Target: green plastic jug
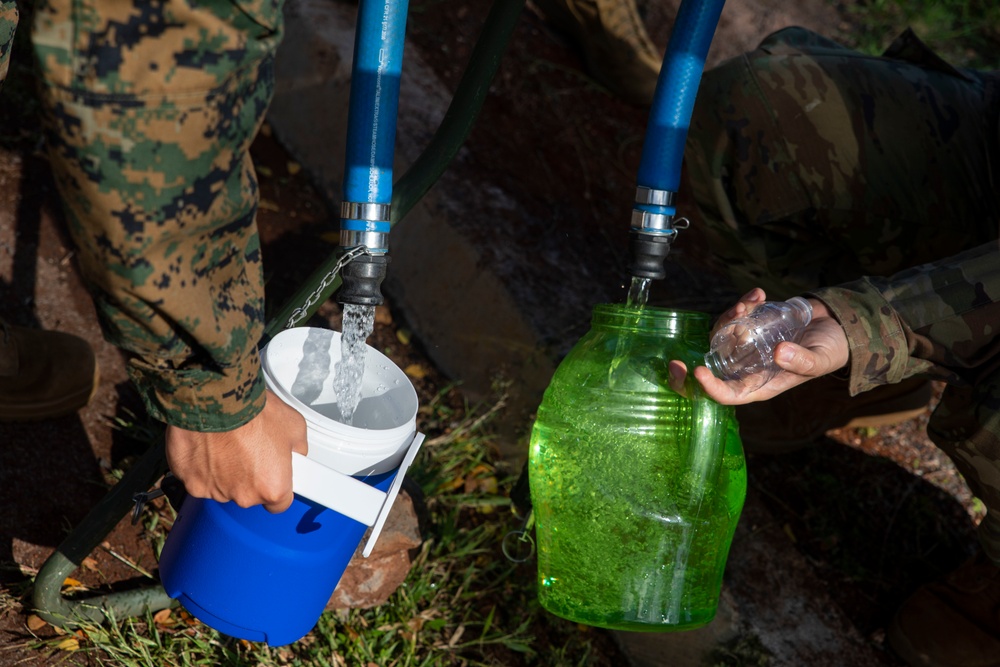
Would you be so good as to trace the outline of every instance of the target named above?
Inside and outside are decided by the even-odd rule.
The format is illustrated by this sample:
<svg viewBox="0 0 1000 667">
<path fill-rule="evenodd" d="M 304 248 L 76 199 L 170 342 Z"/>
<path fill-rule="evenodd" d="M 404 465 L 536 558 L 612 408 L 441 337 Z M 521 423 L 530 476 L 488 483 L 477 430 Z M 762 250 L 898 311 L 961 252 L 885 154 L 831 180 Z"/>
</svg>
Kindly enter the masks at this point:
<svg viewBox="0 0 1000 667">
<path fill-rule="evenodd" d="M 684 360 L 690 369 L 704 361 L 711 319 L 704 313 L 646 307 L 639 309 L 618 305 L 596 305 L 590 331 L 578 342 L 558 368 L 545 393 L 532 432 L 529 456 L 529 480 L 538 549 L 538 596 L 545 610 L 582 624 L 633 631 L 687 630 L 701 626 L 714 619 L 731 540 L 746 496 L 746 466 L 733 409 L 705 397 L 689 375 L 689 400 L 669 388 L 667 368 L 670 359 Z"/>
</svg>

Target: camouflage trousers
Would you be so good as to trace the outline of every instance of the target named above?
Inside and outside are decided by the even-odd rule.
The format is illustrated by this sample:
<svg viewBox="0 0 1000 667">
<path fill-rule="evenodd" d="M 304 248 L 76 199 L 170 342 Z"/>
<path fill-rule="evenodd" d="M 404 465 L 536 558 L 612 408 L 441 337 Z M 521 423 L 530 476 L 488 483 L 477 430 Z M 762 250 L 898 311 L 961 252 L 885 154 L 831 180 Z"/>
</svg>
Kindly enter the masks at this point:
<svg viewBox="0 0 1000 667">
<path fill-rule="evenodd" d="M 83 274 L 91 290 L 106 338 L 130 353 L 129 372 L 154 417 L 196 431 L 228 430 L 247 421 L 263 407 L 263 387 L 256 347 L 263 330 L 263 277 L 256 223 L 257 183 L 248 150 L 263 120 L 273 92 L 273 57 L 282 33 L 281 0 L 40 0 L 32 10 L 31 42 L 40 71 L 47 148 Z M 14 29 L 7 3 L 0 4 L 0 40 Z"/>
<path fill-rule="evenodd" d="M 1000 202 L 997 175 L 1000 78 L 993 74 L 956 69 L 937 57 L 908 31 L 881 58 L 861 55 L 806 30 L 792 27 L 768 37 L 758 49 L 706 73 L 700 89 L 686 148 L 687 175 L 710 248 L 741 291 L 760 285 L 773 299 L 811 292 L 837 313 L 851 343 L 851 394 L 912 377 L 944 379 L 948 384 L 928 426 L 929 437 L 952 458 L 988 511 L 979 533 L 986 552 L 1000 564 L 1000 347 L 995 343 L 1000 316 Z"/>
</svg>

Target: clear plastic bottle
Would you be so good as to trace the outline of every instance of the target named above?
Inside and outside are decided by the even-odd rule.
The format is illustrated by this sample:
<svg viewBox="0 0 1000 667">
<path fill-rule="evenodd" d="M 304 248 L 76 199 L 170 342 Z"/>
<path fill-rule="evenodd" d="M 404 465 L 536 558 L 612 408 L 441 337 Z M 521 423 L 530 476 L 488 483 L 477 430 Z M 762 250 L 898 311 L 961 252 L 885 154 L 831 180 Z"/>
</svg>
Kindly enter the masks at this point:
<svg viewBox="0 0 1000 667">
<path fill-rule="evenodd" d="M 538 550 L 538 594 L 541 605 L 551 613 L 579 623 L 623 630 L 664 631 L 696 628 L 711 621 L 716 612 L 725 563 L 746 492 L 746 466 L 732 407 L 717 404 L 692 386 L 692 398 L 685 398 L 669 388 L 667 366 L 672 358 L 696 364 L 708 348 L 710 317 L 702 313 L 601 304 L 594 309 L 591 329 L 560 364 L 543 398 L 532 433 L 529 457 L 529 476 Z"/>
<path fill-rule="evenodd" d="M 734 320 L 714 334 L 709 351 L 704 358 L 704 362 L 717 378 L 729 381 L 741 381 L 748 389 L 755 390 L 765 385 L 781 370 L 774 361 L 774 350 L 780 342 L 787 341 L 797 342 L 806 326 L 812 320 L 812 306 L 805 298 L 794 297 L 784 302 L 766 302 L 757 307 L 748 316 Z"/>
</svg>

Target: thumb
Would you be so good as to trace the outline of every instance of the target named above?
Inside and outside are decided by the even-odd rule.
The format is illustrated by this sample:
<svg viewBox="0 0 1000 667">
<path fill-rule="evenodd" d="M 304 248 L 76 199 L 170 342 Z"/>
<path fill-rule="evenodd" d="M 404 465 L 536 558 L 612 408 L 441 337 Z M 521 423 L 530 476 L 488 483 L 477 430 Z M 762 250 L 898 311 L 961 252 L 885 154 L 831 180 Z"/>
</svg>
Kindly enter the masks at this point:
<svg viewBox="0 0 1000 667">
<path fill-rule="evenodd" d="M 819 369 L 821 365 L 819 357 L 812 350 L 790 342 L 782 342 L 776 347 L 774 359 L 777 365 L 784 370 L 799 375 L 808 377 L 821 375 L 824 373 Z"/>
</svg>

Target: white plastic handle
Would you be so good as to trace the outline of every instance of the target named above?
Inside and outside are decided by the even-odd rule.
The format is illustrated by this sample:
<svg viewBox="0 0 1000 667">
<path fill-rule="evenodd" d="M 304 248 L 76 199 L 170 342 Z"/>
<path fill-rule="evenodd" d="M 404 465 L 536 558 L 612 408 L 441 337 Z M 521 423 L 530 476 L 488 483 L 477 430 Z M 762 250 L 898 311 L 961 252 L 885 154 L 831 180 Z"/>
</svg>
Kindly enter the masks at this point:
<svg viewBox="0 0 1000 667">
<path fill-rule="evenodd" d="M 368 526 L 374 526 L 363 551 L 365 557 L 369 556 L 382 529 L 401 486 L 407 470 L 412 463 L 424 439 L 423 433 L 416 433 L 411 440 L 404 458 L 388 491 L 383 492 L 353 477 L 336 471 L 297 453 L 293 453 L 293 492 Z"/>
<path fill-rule="evenodd" d="M 331 469 L 300 454 L 293 452 L 293 491 L 297 494 L 368 526 L 374 525 L 385 499 L 385 493 L 355 478 Z"/>
</svg>

